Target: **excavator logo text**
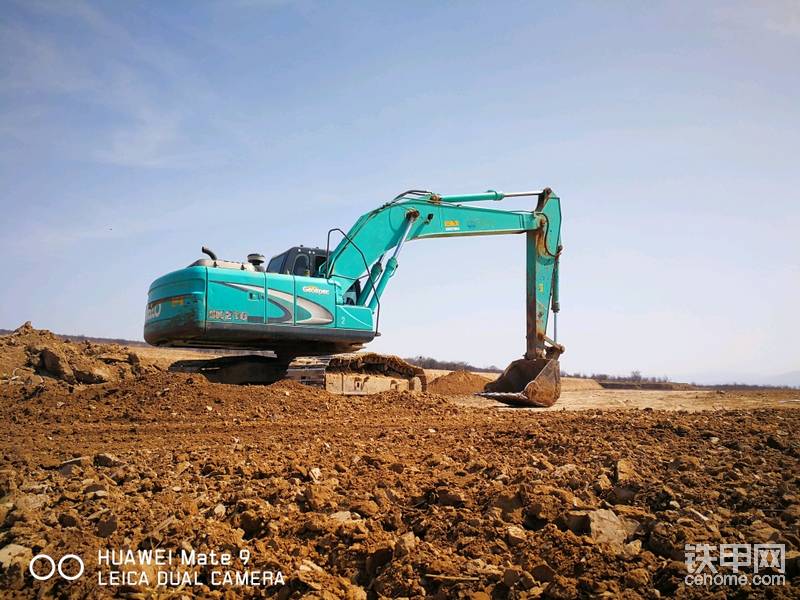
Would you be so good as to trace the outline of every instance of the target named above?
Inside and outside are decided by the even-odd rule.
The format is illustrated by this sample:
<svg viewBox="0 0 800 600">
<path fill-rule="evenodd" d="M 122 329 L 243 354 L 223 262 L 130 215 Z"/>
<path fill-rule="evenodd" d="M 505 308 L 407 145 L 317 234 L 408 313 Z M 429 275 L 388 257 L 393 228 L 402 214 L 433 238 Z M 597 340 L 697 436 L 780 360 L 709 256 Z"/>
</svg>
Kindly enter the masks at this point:
<svg viewBox="0 0 800 600">
<path fill-rule="evenodd" d="M 328 295 L 330 290 L 311 285 L 307 285 L 302 288 L 302 292 L 321 295 Z"/>
</svg>

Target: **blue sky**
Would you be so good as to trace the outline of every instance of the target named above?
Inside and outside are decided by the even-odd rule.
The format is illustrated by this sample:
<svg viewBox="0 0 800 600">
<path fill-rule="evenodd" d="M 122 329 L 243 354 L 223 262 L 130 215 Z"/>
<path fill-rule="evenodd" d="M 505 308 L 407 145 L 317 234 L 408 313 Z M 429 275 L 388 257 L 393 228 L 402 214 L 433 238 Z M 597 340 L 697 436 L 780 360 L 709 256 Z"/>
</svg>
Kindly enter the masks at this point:
<svg viewBox="0 0 800 600">
<path fill-rule="evenodd" d="M 256 250 L 271 256 L 294 244 L 321 245 L 330 226 L 346 228 L 362 213 L 409 187 L 448 193 L 552 187 L 562 198 L 564 210 L 560 339 L 567 347 L 563 366 L 570 371 L 626 373 L 632 370 L 699 381 L 749 379 L 800 370 L 800 168 L 800 5 L 796 2 L 539 3 L 535 2 L 339 2 L 244 0 L 237 2 L 108 3 L 7 1 L 0 3 L 0 246 L 4 265 L 0 297 L 0 327 L 13 328 L 25 320 L 61 332 L 140 339 L 147 286 L 154 277 L 194 261 L 204 243 L 226 258 L 239 259 Z M 383 299 L 382 336 L 371 348 L 406 355 L 422 354 L 503 366 L 524 348 L 524 241 L 514 236 L 412 242 L 403 251 L 399 270 Z M 521 209 L 531 202 L 522 198 L 507 205 Z"/>
</svg>

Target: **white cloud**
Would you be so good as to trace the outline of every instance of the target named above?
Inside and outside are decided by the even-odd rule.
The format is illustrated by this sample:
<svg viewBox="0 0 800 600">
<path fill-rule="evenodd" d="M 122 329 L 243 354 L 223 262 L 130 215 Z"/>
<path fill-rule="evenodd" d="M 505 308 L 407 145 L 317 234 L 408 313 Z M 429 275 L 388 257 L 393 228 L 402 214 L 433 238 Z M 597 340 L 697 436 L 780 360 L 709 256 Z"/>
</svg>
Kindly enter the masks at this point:
<svg viewBox="0 0 800 600">
<path fill-rule="evenodd" d="M 191 126 L 197 111 L 208 111 L 215 101 L 213 90 L 198 76 L 199 66 L 151 39 L 141 40 L 131 35 L 125 27 L 84 2 L 66 3 L 33 3 L 20 4 L 20 9 L 35 18 L 23 18 L 0 27 L 0 93 L 10 100 L 18 114 L 23 106 L 36 106 L 37 111 L 26 110 L 23 119 L 3 118 L 0 131 L 22 145 L 105 163 L 128 166 L 157 168 L 207 165 L 222 159 L 219 150 L 208 142 L 203 142 Z M 83 111 L 99 111 L 102 118 L 87 126 L 74 123 L 64 116 Z M 43 27 L 37 23 L 43 21 L 60 27 Z"/>
<path fill-rule="evenodd" d="M 773 0 L 765 2 L 739 1 L 726 3 L 715 11 L 716 20 L 726 27 L 739 30 L 751 30 L 759 33 L 770 32 L 793 37 L 800 37 L 800 3 L 796 0 Z"/>
</svg>

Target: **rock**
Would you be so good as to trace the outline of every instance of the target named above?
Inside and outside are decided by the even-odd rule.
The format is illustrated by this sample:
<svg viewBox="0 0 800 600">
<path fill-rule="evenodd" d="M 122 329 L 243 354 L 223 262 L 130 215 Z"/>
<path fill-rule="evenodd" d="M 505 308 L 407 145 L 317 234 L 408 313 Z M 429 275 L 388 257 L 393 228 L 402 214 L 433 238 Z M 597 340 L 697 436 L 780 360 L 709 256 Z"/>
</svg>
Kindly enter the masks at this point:
<svg viewBox="0 0 800 600">
<path fill-rule="evenodd" d="M 398 556 L 405 556 L 411 553 L 415 549 L 417 541 L 415 534 L 412 532 L 408 532 L 402 535 L 401 535 L 397 542 L 395 550 Z"/>
<path fill-rule="evenodd" d="M 364 517 L 374 517 L 379 511 L 379 507 L 373 500 L 359 500 L 352 503 L 349 508 L 353 511 Z"/>
<path fill-rule="evenodd" d="M 309 472 L 310 479 L 315 483 L 319 482 L 322 478 L 322 472 L 320 468 L 316 467 L 310 469 Z"/>
<path fill-rule="evenodd" d="M 534 567 L 531 571 L 531 575 L 538 581 L 543 582 L 551 582 L 554 578 L 556 576 L 556 572 L 546 563 L 540 563 Z"/>
<path fill-rule="evenodd" d="M 553 599 L 554 600 L 571 600 L 577 597 L 578 593 L 577 588 L 577 581 L 573 579 L 557 575 L 556 575 L 553 580 L 549 583 L 544 592 L 544 597 Z"/>
<path fill-rule="evenodd" d="M 102 453 L 94 456 L 93 462 L 95 466 L 106 467 L 114 467 L 122 465 L 124 461 L 122 461 L 114 455 L 110 453 Z"/>
<path fill-rule="evenodd" d="M 594 485 L 594 488 L 597 493 L 601 493 L 609 491 L 613 487 L 612 483 L 606 474 L 602 473 L 597 479 Z"/>
<path fill-rule="evenodd" d="M 66 511 L 59 514 L 58 519 L 59 522 L 62 527 L 78 527 L 80 523 L 79 514 L 73 509 Z"/>
<path fill-rule="evenodd" d="M 623 549 L 623 556 L 630 558 L 637 556 L 641 552 L 642 548 L 642 540 L 634 540 L 624 544 Z"/>
<path fill-rule="evenodd" d="M 380 568 L 387 564 L 392 560 L 394 553 L 394 545 L 389 543 L 384 543 L 379 546 L 368 555 L 366 561 L 366 569 L 369 574 L 375 575 Z"/>
<path fill-rule="evenodd" d="M 647 570 L 643 568 L 637 568 L 626 572 L 624 577 L 626 584 L 630 587 L 648 587 L 650 583 L 650 576 Z"/>
<path fill-rule="evenodd" d="M 605 543 L 613 545 L 621 545 L 626 539 L 628 532 L 623 522 L 613 511 L 605 509 L 599 509 L 588 513 L 590 537 L 597 543 Z"/>
<path fill-rule="evenodd" d="M 522 523 L 522 511 L 523 503 L 519 493 L 512 491 L 500 494 L 493 499 L 491 505 L 500 509 L 503 520 L 507 522 L 516 523 Z"/>
<path fill-rule="evenodd" d="M 315 511 L 321 511 L 329 507 L 333 506 L 334 492 L 327 486 L 319 484 L 312 484 L 307 487 L 304 493 L 305 500 L 310 508 Z M 377 512 L 377 505 L 374 511 Z"/>
<path fill-rule="evenodd" d="M 405 465 L 402 463 L 397 462 L 390 464 L 388 467 L 389 470 L 399 474 L 403 473 L 405 469 Z"/>
<path fill-rule="evenodd" d="M 17 489 L 17 484 L 15 471 L 12 469 L 4 469 L 0 471 L 0 497 L 2 497 L 12 493 Z"/>
<path fill-rule="evenodd" d="M 574 533 L 579 535 L 588 533 L 589 527 L 588 511 L 582 510 L 574 510 L 568 512 L 560 518 L 565 527 Z"/>
<path fill-rule="evenodd" d="M 75 376 L 64 353 L 53 348 L 43 347 L 40 351 L 40 363 L 42 368 L 47 372 L 57 378 L 72 383 L 76 382 Z"/>
<path fill-rule="evenodd" d="M 222 503 L 218 503 L 214 508 L 213 510 L 213 514 L 216 518 L 220 519 L 224 517 L 226 513 L 226 509 L 224 505 Z"/>
<path fill-rule="evenodd" d="M 619 483 L 624 483 L 637 481 L 639 479 L 638 474 L 632 462 L 628 459 L 621 459 L 616 462 L 615 472 L 616 470 L 616 481 Z"/>
<path fill-rule="evenodd" d="M 439 489 L 437 492 L 437 503 L 442 506 L 462 506 L 466 501 L 466 499 L 460 491 L 451 489 Z"/>
<path fill-rule="evenodd" d="M 247 510 L 239 515 L 239 526 L 244 532 L 247 537 L 252 537 L 258 533 L 263 527 L 263 521 L 255 511 L 251 510 Z"/>
<path fill-rule="evenodd" d="M 103 538 L 108 537 L 114 533 L 117 529 L 118 523 L 116 515 L 110 513 L 110 515 L 99 520 L 96 525 L 96 535 Z"/>
<path fill-rule="evenodd" d="M 514 586 L 521 578 L 521 573 L 519 569 L 511 567 L 506 569 L 503 574 L 502 580 L 504 585 L 510 588 Z"/>
<path fill-rule="evenodd" d="M 342 523 L 350 522 L 354 520 L 351 511 L 339 511 L 329 515 L 329 518 L 335 521 Z"/>
<path fill-rule="evenodd" d="M 30 548 L 20 545 L 12 543 L 5 546 L 0 550 L 0 566 L 2 566 L 4 571 L 8 571 L 15 564 L 21 565 L 26 569 L 33 555 Z"/>
<path fill-rule="evenodd" d="M 691 471 L 699 469 L 701 465 L 700 461 L 697 457 L 683 455 L 676 458 L 668 465 L 668 468 L 672 470 L 683 471 Z"/>
<path fill-rule="evenodd" d="M 790 523 L 800 521 L 800 504 L 792 504 L 783 510 L 780 515 L 781 520 Z"/>
<path fill-rule="evenodd" d="M 110 370 L 105 366 L 93 364 L 79 365 L 73 365 L 73 371 L 75 379 L 79 382 L 87 384 L 96 384 L 110 382 L 116 379 Z"/>
<path fill-rule="evenodd" d="M 526 542 L 527 540 L 527 534 L 525 530 L 520 527 L 512 525 L 506 529 L 506 539 L 509 545 L 513 547 Z"/>
</svg>

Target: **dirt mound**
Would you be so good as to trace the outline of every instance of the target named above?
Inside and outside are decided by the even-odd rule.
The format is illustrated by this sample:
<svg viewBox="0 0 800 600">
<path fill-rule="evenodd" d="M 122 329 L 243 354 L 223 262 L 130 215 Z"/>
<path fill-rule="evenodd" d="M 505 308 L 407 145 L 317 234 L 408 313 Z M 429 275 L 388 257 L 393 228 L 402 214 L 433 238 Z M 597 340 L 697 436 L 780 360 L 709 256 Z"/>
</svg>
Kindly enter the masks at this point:
<svg viewBox="0 0 800 600">
<path fill-rule="evenodd" d="M 436 379 L 428 386 L 428 390 L 433 393 L 448 395 L 467 394 L 471 394 L 483 391 L 484 387 L 491 379 L 466 371 L 454 371 Z"/>
<path fill-rule="evenodd" d="M 568 377 L 561 377 L 561 388 L 562 392 L 571 391 L 600 390 L 604 388 L 595 380 L 591 379 Z"/>
<path fill-rule="evenodd" d="M 97 344 L 86 341 L 76 343 L 59 337 L 47 330 L 34 329 L 29 321 L 10 334 L 0 337 L 0 379 L 13 383 L 43 383 L 47 380 L 56 380 L 71 384 L 96 384 L 120 381 L 158 369 L 127 348 L 111 344 Z"/>
</svg>

